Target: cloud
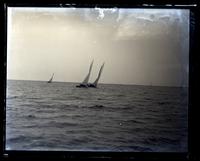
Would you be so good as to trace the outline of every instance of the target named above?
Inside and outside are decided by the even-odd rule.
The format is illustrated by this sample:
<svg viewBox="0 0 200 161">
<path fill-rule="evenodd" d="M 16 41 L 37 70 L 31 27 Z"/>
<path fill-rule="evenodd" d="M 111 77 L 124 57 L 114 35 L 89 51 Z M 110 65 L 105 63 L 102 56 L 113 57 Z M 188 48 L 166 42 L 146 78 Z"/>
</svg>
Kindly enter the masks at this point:
<svg viewBox="0 0 200 161">
<path fill-rule="evenodd" d="M 97 10 L 99 12 L 99 15 L 98 15 L 97 19 L 103 19 L 104 18 L 105 14 L 114 13 L 117 11 L 117 8 L 95 8 L 95 10 Z M 105 12 L 106 12 L 106 13 Z M 105 13 L 105 14 L 104 14 Z"/>
<path fill-rule="evenodd" d="M 169 34 L 179 34 L 177 33 L 173 33 L 173 29 L 179 27 L 185 23 L 185 22 L 182 17 L 184 13 L 185 15 L 185 11 L 179 10 L 167 10 L 157 9 L 159 10 L 144 9 L 128 10 L 128 12 L 124 9 L 120 9 L 117 21 L 119 24 L 118 31 L 117 31 L 115 39 L 118 40 L 125 40 L 134 39 L 132 40 L 140 39 L 145 38 L 143 39 L 153 38 L 157 38 L 167 36 L 169 36 Z"/>
</svg>

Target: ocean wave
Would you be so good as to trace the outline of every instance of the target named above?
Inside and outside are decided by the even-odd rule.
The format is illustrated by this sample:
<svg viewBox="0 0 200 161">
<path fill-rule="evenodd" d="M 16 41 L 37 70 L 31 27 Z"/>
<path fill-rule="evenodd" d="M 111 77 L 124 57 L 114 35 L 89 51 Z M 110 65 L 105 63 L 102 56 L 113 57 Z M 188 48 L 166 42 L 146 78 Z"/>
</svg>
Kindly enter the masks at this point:
<svg viewBox="0 0 200 161">
<path fill-rule="evenodd" d="M 68 99 L 81 100 L 86 99 L 80 96 L 70 96 Z"/>
<path fill-rule="evenodd" d="M 30 114 L 24 117 L 32 118 L 36 118 L 36 116 L 32 114 Z"/>
<path fill-rule="evenodd" d="M 86 108 L 91 109 L 99 109 L 106 108 L 106 106 L 100 104 L 96 104 L 94 105 L 87 105 L 89 106 L 83 105 L 73 105 L 70 107 L 79 108 L 83 108 L 88 109 Z M 70 105 L 69 104 L 69 106 L 70 106 Z"/>
<path fill-rule="evenodd" d="M 98 109 L 105 108 L 105 106 L 100 104 L 95 104 L 97 105 L 89 106 L 87 107 L 89 108 L 93 108 Z"/>
<path fill-rule="evenodd" d="M 40 109 L 38 110 L 34 110 L 38 113 L 45 113 L 47 114 L 51 113 L 55 113 L 55 110 L 53 109 L 43 110 L 45 109 Z"/>
<path fill-rule="evenodd" d="M 43 137 L 39 136 L 40 137 L 34 136 L 30 136 L 18 135 L 18 136 L 10 138 L 6 138 L 6 142 L 12 143 L 16 143 L 20 142 L 18 143 L 25 142 L 32 142 L 30 141 L 40 139 Z"/>
<path fill-rule="evenodd" d="M 73 146 L 78 145 L 84 144 L 83 145 L 88 143 L 92 141 L 93 140 L 88 137 L 86 135 L 85 137 L 77 138 L 73 139 L 68 141 L 68 144 Z"/>
<path fill-rule="evenodd" d="M 117 94 L 116 97 L 125 97 L 127 95 L 123 94 Z"/>
<path fill-rule="evenodd" d="M 38 128 L 38 124 L 33 124 L 29 125 L 23 124 L 25 125 L 21 125 L 21 127 L 26 128 L 32 129 L 33 128 Z"/>
<path fill-rule="evenodd" d="M 168 102 L 157 102 L 158 105 L 163 105 L 168 104 Z"/>
<path fill-rule="evenodd" d="M 20 98 L 20 96 L 7 96 L 6 99 L 15 99 Z"/>
<path fill-rule="evenodd" d="M 50 140 L 46 141 L 42 140 L 38 140 L 33 142 L 28 146 L 31 147 L 38 147 L 42 148 L 42 147 L 47 149 L 51 148 L 55 148 L 55 144 L 58 144 L 58 141 L 48 141 Z"/>
<path fill-rule="evenodd" d="M 130 105 L 124 105 L 120 106 L 116 106 L 115 109 L 116 110 L 130 110 L 134 108 L 136 106 Z"/>
<path fill-rule="evenodd" d="M 168 138 L 155 136 L 156 137 L 151 137 L 144 140 L 143 142 L 146 144 L 155 144 L 153 145 L 157 144 L 155 145 L 160 144 L 173 144 L 171 145 L 176 144 L 177 140 L 172 138 Z"/>
<path fill-rule="evenodd" d="M 89 134 L 94 133 L 90 130 L 92 129 L 84 128 L 82 129 L 74 129 L 76 130 L 72 129 L 74 130 L 70 129 L 68 129 L 64 132 L 67 134 Z"/>
<path fill-rule="evenodd" d="M 75 127 L 79 124 L 76 123 L 66 122 L 63 122 L 51 121 L 46 124 L 42 125 L 42 127 L 56 127 L 60 128 L 69 127 Z"/>
<path fill-rule="evenodd" d="M 144 100 L 152 101 L 153 99 L 148 97 L 143 99 L 146 99 Z"/>
<path fill-rule="evenodd" d="M 45 115 L 45 111 L 44 114 L 43 111 L 41 111 L 40 114 L 36 115 L 34 115 L 30 114 L 25 116 L 27 120 L 28 119 L 33 119 L 42 121 L 48 119 L 58 119 L 65 118 L 68 116 L 64 114 L 62 115 L 63 114 L 60 115 L 51 115 L 50 116 L 48 111 L 47 113 L 48 115 Z M 43 114 L 41 116 L 41 114 L 42 112 Z M 50 113 L 52 113 L 51 111 Z"/>
<path fill-rule="evenodd" d="M 145 121 L 132 119 L 133 120 L 128 120 L 125 122 L 135 123 L 142 124 L 140 123 L 145 123 Z"/>
<path fill-rule="evenodd" d="M 139 132 L 143 131 L 144 128 L 140 127 L 136 127 L 135 129 L 134 127 L 134 132 Z"/>
<path fill-rule="evenodd" d="M 147 147 L 139 146 L 118 146 L 114 148 L 113 147 L 113 151 L 126 152 L 130 151 L 131 152 L 152 152 L 152 149 Z"/>
<path fill-rule="evenodd" d="M 69 114 L 71 115 L 67 114 L 58 114 L 60 115 L 56 115 L 44 116 L 37 117 L 40 119 L 59 119 L 72 118 L 80 118 L 84 116 L 80 114 Z"/>
<path fill-rule="evenodd" d="M 23 141 L 27 139 L 27 137 L 23 136 L 18 136 L 16 137 L 10 138 L 5 141 L 8 142 L 19 142 Z"/>
<path fill-rule="evenodd" d="M 175 103 L 176 102 L 168 101 L 159 101 L 154 103 L 157 103 L 159 105 L 174 105 Z"/>
<path fill-rule="evenodd" d="M 41 97 L 26 97 L 26 99 L 35 100 L 41 99 Z"/>
<path fill-rule="evenodd" d="M 58 101 L 62 101 L 75 100 L 84 100 L 85 98 L 81 96 L 77 96 L 71 95 L 66 98 L 62 97 L 64 98 L 53 98 L 50 100 Z"/>
</svg>

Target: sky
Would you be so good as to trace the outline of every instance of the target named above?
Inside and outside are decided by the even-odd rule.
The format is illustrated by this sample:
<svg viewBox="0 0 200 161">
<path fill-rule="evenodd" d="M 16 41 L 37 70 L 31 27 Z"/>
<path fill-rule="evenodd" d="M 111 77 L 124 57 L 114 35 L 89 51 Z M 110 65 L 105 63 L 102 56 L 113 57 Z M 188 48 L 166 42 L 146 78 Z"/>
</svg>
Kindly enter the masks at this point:
<svg viewBox="0 0 200 161">
<path fill-rule="evenodd" d="M 54 72 L 54 81 L 67 82 L 82 82 L 88 73 L 90 63 L 94 60 L 90 81 L 93 82 L 97 76 L 101 65 L 105 62 L 105 64 L 99 83 L 118 84 L 154 85 L 163 86 L 188 86 L 189 56 L 189 10 L 163 9 L 145 9 L 93 8 L 36 8 L 8 7 L 8 25 L 7 58 L 7 79 L 26 80 L 39 80 L 48 81 Z"/>
</svg>

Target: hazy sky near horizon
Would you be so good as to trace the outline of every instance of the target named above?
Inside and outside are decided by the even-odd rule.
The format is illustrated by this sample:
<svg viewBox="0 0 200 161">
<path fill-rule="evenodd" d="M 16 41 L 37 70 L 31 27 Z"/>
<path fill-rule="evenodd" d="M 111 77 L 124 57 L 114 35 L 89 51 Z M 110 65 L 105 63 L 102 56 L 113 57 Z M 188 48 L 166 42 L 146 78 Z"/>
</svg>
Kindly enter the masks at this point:
<svg viewBox="0 0 200 161">
<path fill-rule="evenodd" d="M 75 82 L 82 82 L 88 72 L 90 63 L 94 58 L 94 62 L 90 80 L 92 83 L 96 78 L 100 67 L 104 61 L 105 64 L 100 81 L 102 83 L 133 84 L 146 85 L 183 86 L 188 86 L 189 56 L 189 10 L 161 9 L 120 9 L 116 8 L 110 9 L 103 9 L 95 8 L 91 9 L 75 8 L 16 8 L 8 7 L 8 14 L 7 75 L 7 79 L 31 80 L 42 80 L 47 81 L 54 72 L 54 81 Z"/>
</svg>

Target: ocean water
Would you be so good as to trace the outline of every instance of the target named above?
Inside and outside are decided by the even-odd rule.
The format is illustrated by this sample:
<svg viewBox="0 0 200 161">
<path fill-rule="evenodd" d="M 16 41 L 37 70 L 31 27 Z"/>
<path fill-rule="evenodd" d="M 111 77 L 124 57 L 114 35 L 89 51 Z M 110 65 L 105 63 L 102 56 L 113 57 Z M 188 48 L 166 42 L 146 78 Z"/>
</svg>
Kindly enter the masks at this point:
<svg viewBox="0 0 200 161">
<path fill-rule="evenodd" d="M 188 145 L 187 141 L 188 135 L 188 95 L 187 88 L 149 86 L 125 85 L 100 84 L 98 88 L 76 88 L 77 83 L 64 83 L 58 82 L 48 83 L 40 81 L 21 81 L 7 80 L 6 120 L 6 150 L 44 150 L 67 151 L 113 151 L 152 152 L 187 152 Z"/>
</svg>

